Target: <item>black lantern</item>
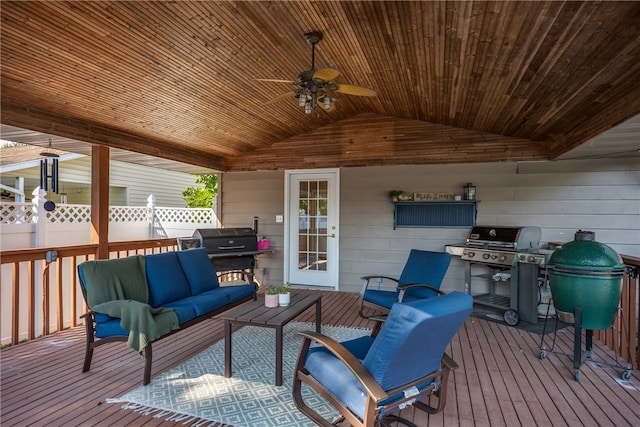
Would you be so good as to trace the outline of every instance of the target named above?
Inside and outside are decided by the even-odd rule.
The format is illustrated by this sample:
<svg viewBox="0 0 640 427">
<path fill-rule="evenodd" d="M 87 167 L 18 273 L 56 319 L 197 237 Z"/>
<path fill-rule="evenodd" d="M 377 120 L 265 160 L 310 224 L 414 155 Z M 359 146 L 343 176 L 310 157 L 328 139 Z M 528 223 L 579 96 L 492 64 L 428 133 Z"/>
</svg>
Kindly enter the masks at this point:
<svg viewBox="0 0 640 427">
<path fill-rule="evenodd" d="M 464 188 L 464 199 L 467 200 L 475 200 L 476 198 L 476 188 L 472 183 L 468 183 Z"/>
</svg>

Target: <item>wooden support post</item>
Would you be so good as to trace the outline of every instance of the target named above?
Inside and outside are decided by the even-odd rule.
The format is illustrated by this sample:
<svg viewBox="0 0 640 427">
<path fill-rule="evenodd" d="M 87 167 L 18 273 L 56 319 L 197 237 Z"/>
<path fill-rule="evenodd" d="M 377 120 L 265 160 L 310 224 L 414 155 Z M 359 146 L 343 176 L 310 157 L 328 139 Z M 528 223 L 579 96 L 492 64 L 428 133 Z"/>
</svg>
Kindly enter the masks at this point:
<svg viewBox="0 0 640 427">
<path fill-rule="evenodd" d="M 109 258 L 108 243 L 109 209 L 109 183 L 110 151 L 108 147 L 96 145 L 92 147 L 91 178 L 91 243 L 98 243 L 96 259 L 105 259 Z"/>
</svg>

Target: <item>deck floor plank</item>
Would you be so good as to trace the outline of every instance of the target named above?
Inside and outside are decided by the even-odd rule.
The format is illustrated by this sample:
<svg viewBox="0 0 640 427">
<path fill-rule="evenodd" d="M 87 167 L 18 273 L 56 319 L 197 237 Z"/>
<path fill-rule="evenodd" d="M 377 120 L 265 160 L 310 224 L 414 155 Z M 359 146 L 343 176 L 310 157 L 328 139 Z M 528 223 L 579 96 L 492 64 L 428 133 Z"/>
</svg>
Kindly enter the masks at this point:
<svg viewBox="0 0 640 427">
<path fill-rule="evenodd" d="M 573 327 L 566 328 L 557 334 L 554 352 L 548 352 L 546 360 L 539 360 L 540 336 L 483 319 L 469 318 L 449 345 L 448 352 L 460 366 L 450 377 L 445 411 L 431 416 L 411 406 L 400 413 L 420 426 L 527 426 L 531 425 L 578 426 L 640 426 L 640 373 L 634 370 L 630 381 L 620 381 L 620 373 L 624 369 L 585 361 L 580 368 L 580 383 L 574 380 L 572 358 L 565 355 L 573 353 Z M 2 350 L 0 354 L 1 380 L 0 426 L 135 426 L 154 427 L 181 426 L 180 422 L 168 422 L 150 415 L 144 416 L 115 404 L 106 403 L 104 399 L 120 396 L 141 385 L 143 360 L 128 349 L 124 343 L 111 343 L 95 350 L 91 371 L 81 373 L 84 351 L 84 328 L 78 327 Z M 155 343 L 152 377 L 181 363 L 224 337 L 223 321 L 213 318 Z M 371 328 L 374 323 L 358 316 L 358 294 L 323 291 L 322 320 L 324 324 Z M 594 339 L 593 359 L 611 364 L 616 362 L 612 352 Z M 309 309 L 295 320 L 315 323 L 315 310 Z"/>
</svg>

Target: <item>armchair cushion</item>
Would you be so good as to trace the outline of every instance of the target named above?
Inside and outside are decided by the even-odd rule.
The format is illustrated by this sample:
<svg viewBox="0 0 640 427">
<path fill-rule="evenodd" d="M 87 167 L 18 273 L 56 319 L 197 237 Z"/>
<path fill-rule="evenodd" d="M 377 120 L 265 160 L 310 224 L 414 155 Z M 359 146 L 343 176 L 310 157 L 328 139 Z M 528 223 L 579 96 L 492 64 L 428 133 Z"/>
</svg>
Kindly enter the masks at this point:
<svg viewBox="0 0 640 427">
<path fill-rule="evenodd" d="M 413 284 L 424 284 L 439 288 L 450 264 L 451 254 L 444 252 L 437 252 L 422 250 L 412 249 L 398 281 L 398 285 Z M 404 297 L 412 296 L 416 298 L 430 298 L 436 295 L 433 291 L 426 288 L 414 287 L 407 290 Z"/>
<path fill-rule="evenodd" d="M 442 282 L 447 271 L 451 260 L 451 253 L 412 249 L 399 278 L 395 279 L 389 276 L 363 276 L 364 283 L 361 293 L 361 305 L 360 316 L 367 317 L 361 309 L 366 305 L 387 314 L 395 302 L 409 302 L 433 297 L 437 295 Z M 371 281 L 376 278 L 380 280 L 385 280 L 396 282 L 396 290 L 369 289 Z"/>
<path fill-rule="evenodd" d="M 401 304 L 396 303 L 362 363 L 384 390 L 389 390 L 411 382 L 423 377 L 425 373 L 437 371 L 443 354 L 448 344 L 472 309 L 471 296 L 458 292 L 454 292 L 442 297 L 423 299 Z"/>
<path fill-rule="evenodd" d="M 367 394 L 362 385 L 345 364 L 331 353 L 323 348 L 312 348 L 306 360 L 305 367 L 314 378 L 325 387 L 354 413 L 361 417 L 363 416 Z M 358 344 L 366 344 L 362 342 Z M 344 345 L 348 343 L 341 343 Z"/>
<path fill-rule="evenodd" d="M 338 343 L 319 334 L 306 333 L 297 364 L 293 387 L 294 401 L 300 410 L 320 425 L 331 425 L 303 402 L 300 383 L 305 382 L 328 399 L 352 425 L 370 426 L 376 424 L 372 418 L 380 418 L 386 413 L 394 412 L 408 404 L 415 404 L 431 413 L 442 410 L 446 401 L 446 384 L 449 370 L 455 368 L 455 363 L 445 363 L 449 358 L 443 352 L 471 312 L 473 304 L 472 297 L 461 292 L 454 292 L 441 296 L 393 305 L 389 315 L 376 337 L 362 337 L 354 340 Z M 418 401 L 433 392 L 438 395 L 438 407 L 434 408 Z M 311 339 L 319 342 L 323 347 L 309 348 Z"/>
</svg>

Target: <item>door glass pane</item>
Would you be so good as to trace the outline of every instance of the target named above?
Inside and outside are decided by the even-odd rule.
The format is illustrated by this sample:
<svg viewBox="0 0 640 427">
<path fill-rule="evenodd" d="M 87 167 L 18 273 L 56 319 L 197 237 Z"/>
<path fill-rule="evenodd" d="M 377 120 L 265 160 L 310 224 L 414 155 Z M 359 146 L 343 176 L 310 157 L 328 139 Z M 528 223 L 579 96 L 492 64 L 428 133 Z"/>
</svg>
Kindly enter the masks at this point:
<svg viewBox="0 0 640 427">
<path fill-rule="evenodd" d="M 311 180 L 309 181 L 300 181 L 299 188 L 299 204 L 298 208 L 299 218 L 299 238 L 298 269 L 303 270 L 327 271 L 327 224 L 328 182 L 324 180 L 319 181 Z"/>
</svg>

